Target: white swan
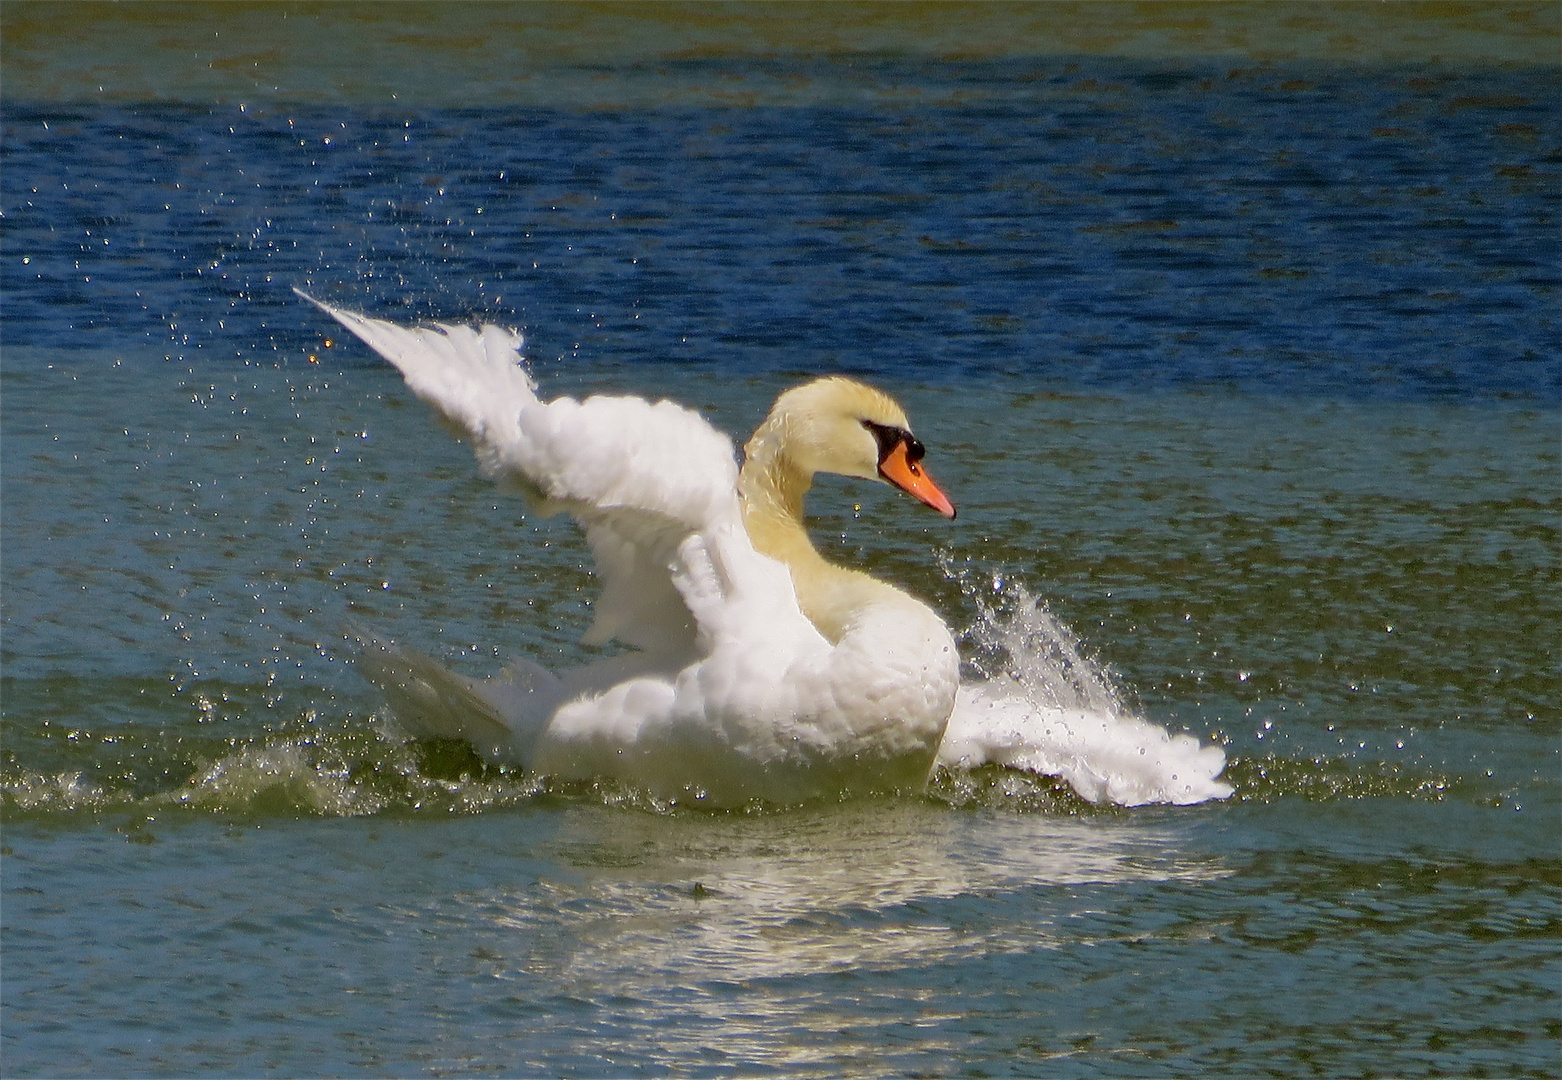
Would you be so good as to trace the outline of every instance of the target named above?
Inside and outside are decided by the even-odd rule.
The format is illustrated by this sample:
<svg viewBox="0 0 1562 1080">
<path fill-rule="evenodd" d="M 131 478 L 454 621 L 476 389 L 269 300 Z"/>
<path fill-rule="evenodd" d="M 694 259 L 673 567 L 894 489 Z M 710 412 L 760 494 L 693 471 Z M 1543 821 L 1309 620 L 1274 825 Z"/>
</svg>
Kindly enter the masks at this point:
<svg viewBox="0 0 1562 1080">
<path fill-rule="evenodd" d="M 562 778 L 616 777 L 664 798 L 732 805 L 758 799 L 783 803 L 843 792 L 921 787 L 928 778 L 956 700 L 960 661 L 948 628 L 926 605 L 882 581 L 829 563 L 815 552 L 802 523 L 803 499 L 817 471 L 888 481 L 952 518 L 955 509 L 919 465 L 923 452 L 899 406 L 880 392 L 845 378 L 825 378 L 783 393 L 748 444 L 740 473 L 729 440 L 691 410 L 634 397 L 540 400 L 520 363 L 520 337 L 492 326 L 408 328 L 331 307 L 300 292 L 397 367 L 413 390 L 471 437 L 484 472 L 520 483 L 540 513 L 569 512 L 584 528 L 603 585 L 586 643 L 619 640 L 636 650 L 557 675 L 526 661 L 489 680 L 467 679 L 404 647 L 365 635 L 359 665 L 388 694 L 399 719 L 418 734 L 467 737 L 484 753 Z"/>
</svg>

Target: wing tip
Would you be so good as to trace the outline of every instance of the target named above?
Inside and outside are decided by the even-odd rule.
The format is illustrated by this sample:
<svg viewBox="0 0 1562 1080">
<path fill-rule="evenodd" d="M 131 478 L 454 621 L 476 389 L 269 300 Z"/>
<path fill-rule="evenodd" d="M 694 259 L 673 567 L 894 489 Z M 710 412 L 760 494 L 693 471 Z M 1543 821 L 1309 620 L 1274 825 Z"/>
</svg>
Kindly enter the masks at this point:
<svg viewBox="0 0 1562 1080">
<path fill-rule="evenodd" d="M 518 328 L 475 320 L 472 324 L 432 321 L 431 327 L 447 338 L 459 333 L 470 331 L 482 338 L 488 330 L 496 331 L 506 339 L 505 346 L 516 353 L 517 359 L 524 359 L 525 333 Z M 355 321 L 368 326 L 381 326 L 405 333 L 414 329 L 386 320 L 378 319 L 334 306 L 313 296 L 298 286 L 291 286 L 292 292 L 361 336 L 361 332 L 353 325 Z"/>
<path fill-rule="evenodd" d="M 316 307 L 328 312 L 332 312 L 334 310 L 327 304 L 313 296 L 297 286 L 292 286 L 293 293 Z"/>
</svg>

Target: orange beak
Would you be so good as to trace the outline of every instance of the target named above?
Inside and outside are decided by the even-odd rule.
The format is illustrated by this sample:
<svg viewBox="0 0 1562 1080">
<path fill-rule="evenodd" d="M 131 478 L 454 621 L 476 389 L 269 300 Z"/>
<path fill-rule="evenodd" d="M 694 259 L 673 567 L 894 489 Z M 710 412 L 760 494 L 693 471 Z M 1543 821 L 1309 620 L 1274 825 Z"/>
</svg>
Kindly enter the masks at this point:
<svg viewBox="0 0 1562 1080">
<path fill-rule="evenodd" d="M 910 460 L 908 442 L 903 438 L 884 456 L 879 465 L 880 474 L 892 484 L 951 519 L 956 517 L 955 507 L 917 462 Z"/>
</svg>

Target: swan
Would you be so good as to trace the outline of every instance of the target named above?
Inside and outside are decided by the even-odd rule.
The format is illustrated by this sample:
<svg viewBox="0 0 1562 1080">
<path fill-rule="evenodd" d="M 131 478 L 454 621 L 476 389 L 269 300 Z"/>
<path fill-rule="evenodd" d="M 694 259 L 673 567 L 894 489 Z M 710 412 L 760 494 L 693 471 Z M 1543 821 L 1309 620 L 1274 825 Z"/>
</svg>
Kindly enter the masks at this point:
<svg viewBox="0 0 1562 1080">
<path fill-rule="evenodd" d="M 489 680 L 463 677 L 424 655 L 367 631 L 357 632 L 359 668 L 386 694 L 399 721 L 417 735 L 464 737 L 489 757 L 563 779 L 615 778 L 667 801 L 732 806 L 758 800 L 783 804 L 853 792 L 921 788 L 929 777 L 956 701 L 960 661 L 950 630 L 928 606 L 896 587 L 819 556 L 803 525 L 803 503 L 816 472 L 887 482 L 951 519 L 956 509 L 921 464 L 925 453 L 900 406 L 880 391 L 845 377 L 825 377 L 783 392 L 745 447 L 739 470 L 731 440 L 687 407 L 630 396 L 541 399 L 521 360 L 521 336 L 491 325 L 406 327 L 338 308 L 296 290 L 396 367 L 411 388 L 472 442 L 483 473 L 518 487 L 541 516 L 568 512 L 584 530 L 602 586 L 584 643 L 625 643 L 630 651 L 559 673 L 523 659 Z"/>
</svg>

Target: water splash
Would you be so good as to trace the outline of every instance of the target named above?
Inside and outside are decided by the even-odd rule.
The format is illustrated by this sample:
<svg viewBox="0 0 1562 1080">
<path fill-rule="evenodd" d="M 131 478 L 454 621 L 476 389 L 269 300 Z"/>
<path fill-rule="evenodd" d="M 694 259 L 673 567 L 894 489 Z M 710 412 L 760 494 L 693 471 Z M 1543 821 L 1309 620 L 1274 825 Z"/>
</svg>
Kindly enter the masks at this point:
<svg viewBox="0 0 1562 1080">
<path fill-rule="evenodd" d="M 226 740 L 226 750 L 207 757 L 203 744 L 187 770 L 146 750 L 105 770 L 101 763 L 58 771 L 12 768 L 0 773 L 0 809 L 10 818 L 67 813 L 154 815 L 167 811 L 190 811 L 249 818 L 336 817 L 407 813 L 473 813 L 523 803 L 549 790 L 540 778 L 485 763 L 468 744 L 411 739 L 386 717 L 373 716 L 364 731 L 361 720 L 343 720 L 343 730 L 328 732 L 266 732 Z M 134 780 L 138 772 L 164 772 L 170 781 L 149 792 Z"/>
<path fill-rule="evenodd" d="M 1020 682 L 1031 699 L 1051 709 L 1120 714 L 1126 712 L 1107 671 L 1081 654 L 1079 641 L 1066 626 L 1046 609 L 1023 585 L 996 571 L 991 578 L 991 591 L 998 599 L 991 604 L 964 581 L 961 589 L 978 610 L 978 619 L 966 632 L 967 641 L 977 649 L 970 664 L 986 682 L 1007 678 Z"/>
<path fill-rule="evenodd" d="M 1192 735 L 1174 734 L 1129 712 L 1118 696 L 1107 672 L 1082 654 L 1076 637 L 1020 584 L 994 572 L 990 584 L 991 603 L 971 580 L 945 560 L 944 569 L 976 607 L 979 617 L 964 636 L 975 652 L 969 663 L 976 676 L 963 682 L 938 758 L 941 770 L 965 772 L 991 765 L 1061 778 L 1086 801 L 1131 806 L 1161 803 L 1185 805 L 1229 797 L 1235 788 L 1218 778 L 1227 761 L 1221 748 L 1201 745 Z"/>
<path fill-rule="evenodd" d="M 184 787 L 162 796 L 162 801 L 190 807 L 253 812 L 266 809 L 343 817 L 377 813 L 390 801 L 367 785 L 355 782 L 348 764 L 334 754 L 322 761 L 297 739 L 274 744 L 245 746 L 216 761 L 190 779 Z"/>
</svg>

